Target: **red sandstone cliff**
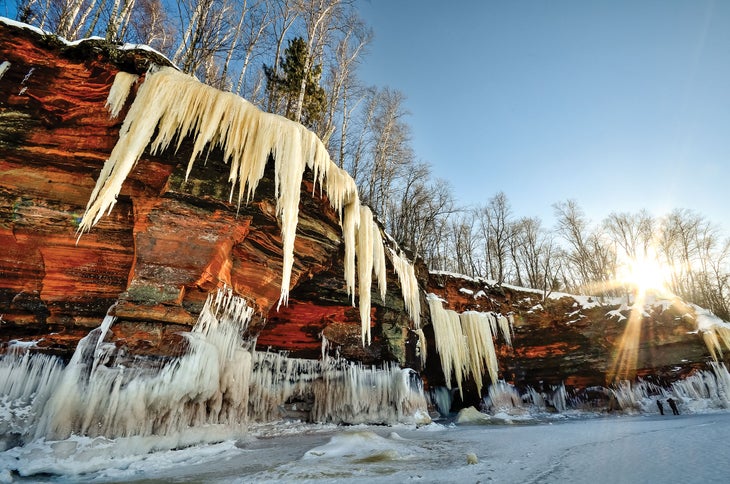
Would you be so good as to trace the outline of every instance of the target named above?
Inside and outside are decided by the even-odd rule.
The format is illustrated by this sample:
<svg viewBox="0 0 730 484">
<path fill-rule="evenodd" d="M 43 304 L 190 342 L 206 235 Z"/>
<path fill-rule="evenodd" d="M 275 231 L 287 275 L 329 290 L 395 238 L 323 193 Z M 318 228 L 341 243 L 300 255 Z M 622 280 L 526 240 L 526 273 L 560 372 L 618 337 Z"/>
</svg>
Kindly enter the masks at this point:
<svg viewBox="0 0 730 484">
<path fill-rule="evenodd" d="M 384 303 L 374 292 L 372 309 L 373 345 L 361 345 L 359 311 L 351 305 L 343 277 L 343 248 L 339 218 L 324 195 L 312 194 L 311 174 L 304 174 L 289 305 L 277 310 L 282 268 L 282 248 L 271 162 L 252 202 L 239 208 L 228 202 L 228 168 L 214 150 L 206 164 L 197 165 L 186 182 L 184 175 L 192 143 L 185 141 L 178 153 L 167 152 L 155 157 L 146 152 L 125 182 L 114 210 L 77 241 L 77 226 L 101 168 L 117 140 L 124 113 L 112 120 L 104 105 L 115 75 L 120 69 L 143 76 L 151 62 L 163 65 L 168 61 L 148 51 L 127 51 L 93 40 L 72 46 L 27 29 L 0 24 L 0 62 L 10 62 L 0 84 L 0 343 L 14 338 L 35 339 L 44 351 L 67 355 L 89 328 L 97 326 L 112 304 L 119 321 L 111 328 L 116 343 L 137 354 L 170 354 L 179 351 L 179 332 L 190 328 L 208 293 L 225 283 L 258 310 L 249 332 L 258 337 L 258 349 L 289 350 L 293 356 L 318 358 L 323 335 L 349 359 L 367 362 L 398 361 L 418 369 L 414 343 L 397 278 L 388 260 L 388 293 Z M 515 315 L 514 348 L 499 345 L 500 376 L 518 385 L 565 384 L 581 387 L 606 384 L 626 324 L 603 307 L 582 308 L 571 298 L 542 300 L 537 294 L 443 275 L 427 276 L 420 266 L 421 288 L 447 300 L 449 309 L 489 311 Z M 640 325 L 635 374 L 674 380 L 706 362 L 710 356 L 692 324 L 678 309 L 657 308 Z M 430 385 L 444 384 L 428 318 L 428 304 L 422 304 L 424 331 L 429 340 L 428 359 L 423 374 Z"/>
<path fill-rule="evenodd" d="M 630 309 L 606 300 L 599 305 L 595 299 L 553 294 L 545 300 L 540 292 L 506 286 L 497 286 L 486 281 L 433 272 L 429 277 L 428 290 L 448 302 L 445 307 L 461 312 L 470 310 L 514 315 L 512 347 L 499 342 L 497 347 L 501 377 L 519 387 L 531 386 L 537 388 L 565 383 L 566 387 L 581 390 L 595 386 L 606 386 L 616 379 L 640 377 L 665 384 L 682 378 L 696 369 L 703 368 L 711 359 L 710 353 L 697 329 L 695 310 L 678 301 L 668 304 L 665 300 L 646 304 L 633 332 L 629 329 Z M 429 357 L 427 368 L 430 374 L 436 374 L 437 359 Z M 465 399 L 474 399 L 473 388 L 469 387 Z M 628 344 L 621 345 L 625 333 Z M 435 348 L 429 347 L 429 354 L 435 354 Z M 628 350 L 635 346 L 635 353 Z"/>
<path fill-rule="evenodd" d="M 93 39 L 73 46 L 28 29 L 0 24 L 0 61 L 11 64 L 0 80 L 0 248 L 0 312 L 3 321 L 2 340 L 20 337 L 40 339 L 39 347 L 65 354 L 89 328 L 97 326 L 111 305 L 119 321 L 112 327 L 117 343 L 139 353 L 167 354 L 175 351 L 176 333 L 192 325 L 208 293 L 224 283 L 258 310 L 249 332 L 258 338 L 258 347 L 290 351 L 293 356 L 318 357 L 322 334 L 347 357 L 364 362 L 399 361 L 405 364 L 408 317 L 404 310 L 397 277 L 389 264 L 388 295 L 384 303 L 373 293 L 373 344 L 363 349 L 360 339 L 360 315 L 347 296 L 344 279 L 342 234 L 338 215 L 319 191 L 313 196 L 312 175 L 304 174 L 289 305 L 277 311 L 282 269 L 280 222 L 276 219 L 272 162 L 268 166 L 253 201 L 241 207 L 228 203 L 228 167 L 215 150 L 206 163 L 195 167 L 186 182 L 184 176 L 191 145 L 188 139 L 176 154 L 171 149 L 155 157 L 146 152 L 125 182 L 113 211 L 77 241 L 77 226 L 102 165 L 118 139 L 120 126 L 131 100 L 117 119 L 111 119 L 105 103 L 115 75 L 120 70 L 143 76 L 150 64 L 167 65 L 165 58 L 144 50 L 129 51 Z"/>
</svg>

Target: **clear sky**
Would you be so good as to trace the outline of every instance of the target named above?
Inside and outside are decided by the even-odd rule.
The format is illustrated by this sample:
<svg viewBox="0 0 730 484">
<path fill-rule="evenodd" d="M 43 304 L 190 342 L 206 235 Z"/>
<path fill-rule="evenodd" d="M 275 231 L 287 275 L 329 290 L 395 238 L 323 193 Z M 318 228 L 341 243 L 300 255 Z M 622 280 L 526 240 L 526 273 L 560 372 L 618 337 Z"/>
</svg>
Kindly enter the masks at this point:
<svg viewBox="0 0 730 484">
<path fill-rule="evenodd" d="M 637 211 L 643 207 L 660 216 L 674 208 L 692 208 L 730 232 L 730 0 L 585 1 L 492 1 L 360 0 L 360 12 L 376 35 L 359 73 L 366 83 L 395 88 L 406 94 L 416 156 L 432 165 L 436 176 L 449 180 L 461 204 L 481 204 L 500 190 L 505 192 L 516 216 L 540 216 L 547 225 L 553 224 L 552 203 L 575 198 L 591 220 L 598 222 L 612 211 Z"/>
</svg>

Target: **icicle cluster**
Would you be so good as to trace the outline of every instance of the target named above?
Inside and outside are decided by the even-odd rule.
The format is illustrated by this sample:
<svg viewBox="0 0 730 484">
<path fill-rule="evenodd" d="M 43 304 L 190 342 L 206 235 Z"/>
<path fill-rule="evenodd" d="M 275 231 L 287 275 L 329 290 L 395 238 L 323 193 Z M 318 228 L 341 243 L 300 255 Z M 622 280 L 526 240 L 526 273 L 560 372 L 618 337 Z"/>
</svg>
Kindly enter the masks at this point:
<svg viewBox="0 0 730 484">
<path fill-rule="evenodd" d="M 412 320 L 415 328 L 420 328 L 420 295 L 418 283 L 413 265 L 408 260 L 405 256 L 398 254 L 391 249 L 391 253 L 393 264 L 401 285 L 402 293 L 406 309 Z"/>
<path fill-rule="evenodd" d="M 709 370 L 699 371 L 682 380 L 672 383 L 671 388 L 664 388 L 650 382 L 642 381 L 635 382 L 623 381 L 609 389 L 610 393 L 616 401 L 619 407 L 625 411 L 656 412 L 656 399 L 674 398 L 682 412 L 702 412 L 715 409 L 730 409 L 730 373 L 724 363 L 711 362 Z"/>
<path fill-rule="evenodd" d="M 506 343 L 511 347 L 511 320 L 499 314 L 468 311 L 460 314 L 451 310 L 444 309 L 440 300 L 434 295 L 429 295 L 428 300 L 437 351 L 439 355 L 447 387 L 452 389 L 451 376 L 453 374 L 460 392 L 463 397 L 462 384 L 464 379 L 470 375 L 474 378 L 479 394 L 483 386 L 482 375 L 487 371 L 493 384 L 498 381 L 498 363 L 494 343 L 500 329 Z"/>
<path fill-rule="evenodd" d="M 441 364 L 447 388 L 452 388 L 451 378 L 454 374 L 458 388 L 463 397 L 462 383 L 468 363 L 468 354 L 465 339 L 462 332 L 458 314 L 454 311 L 444 309 L 441 302 L 438 298 L 429 296 L 428 300 L 434 332 L 434 338 L 437 352 L 439 353 Z"/>
<path fill-rule="evenodd" d="M 712 408 L 721 408 L 726 409 L 730 408 L 730 373 L 724 363 L 712 362 L 710 365 L 710 371 L 700 371 L 680 381 L 672 383 L 672 390 L 679 400 L 687 405 L 688 401 L 701 401 L 705 402 L 706 406 Z M 700 408 L 697 410 L 704 410 L 704 408 Z"/>
<path fill-rule="evenodd" d="M 79 236 L 92 228 L 106 212 L 111 211 L 125 179 L 148 146 L 153 154 L 165 150 L 177 139 L 176 149 L 186 136 L 193 137 L 194 144 L 186 173 L 188 177 L 196 159 L 205 151 L 219 146 L 223 153 L 223 161 L 230 164 L 229 180 L 232 185 L 229 202 L 238 188 L 237 203 L 241 204 L 245 192 L 247 201 L 252 198 L 271 154 L 275 161 L 275 195 L 277 202 L 276 213 L 282 225 L 283 267 L 279 305 L 288 303 L 302 177 L 306 167 L 312 170 L 315 183 L 324 188 L 332 206 L 341 216 L 345 245 L 345 277 L 347 289 L 355 301 L 355 262 L 357 256 L 363 345 L 370 340 L 370 289 L 373 270 L 378 281 L 381 298 L 385 299 L 386 287 L 385 257 L 382 237 L 369 209 L 360 205 L 355 182 L 348 174 L 331 161 L 324 145 L 316 136 L 301 125 L 279 116 L 263 112 L 245 100 L 231 93 L 219 91 L 173 69 L 164 67 L 149 72 L 139 89 L 120 130 L 120 138 L 102 169 L 79 226 Z M 398 270 L 409 312 L 418 327 L 418 288 L 412 268 L 406 260 L 397 257 Z M 137 77 L 121 72 L 116 77 L 107 101 L 112 116 L 118 115 Z"/>
<path fill-rule="evenodd" d="M 243 299 L 233 295 L 229 288 L 210 295 L 193 330 L 185 334 L 188 348 L 185 355 L 160 361 L 130 360 L 104 339 L 115 319 L 110 316 L 81 341 L 65 369 L 57 358 L 11 352 L 0 358 L 0 445 L 5 435 L 19 434 L 23 440 L 36 438 L 63 439 L 72 434 L 113 437 L 144 436 L 176 436 L 191 428 L 219 428 L 219 435 L 234 436 L 244 431 L 247 420 L 271 421 L 282 417 L 281 409 L 289 400 L 308 402 L 311 419 L 322 422 L 373 423 L 408 422 L 427 414 L 425 397 L 421 387 L 410 380 L 409 371 L 390 365 L 383 368 L 366 367 L 343 360 L 326 357 L 320 361 L 289 358 L 285 355 L 253 351 L 241 335 L 248 325 L 252 312 Z"/>
<path fill-rule="evenodd" d="M 723 350 L 723 345 L 726 350 L 730 350 L 730 324 L 722 322 L 721 324 L 716 324 L 702 329 L 701 333 L 706 346 L 710 352 L 713 360 L 717 361 L 722 358 Z"/>
<path fill-rule="evenodd" d="M 116 75 L 105 105 L 109 111 L 112 118 L 117 118 L 129 95 L 132 86 L 139 78 L 139 76 L 121 71 L 116 74 Z"/>
<path fill-rule="evenodd" d="M 493 340 L 493 330 L 489 320 L 494 320 L 497 318 L 489 318 L 488 314 L 472 311 L 461 313 L 460 318 L 463 332 L 466 340 L 466 344 L 469 356 L 469 360 L 470 372 L 475 381 L 477 388 L 477 392 L 480 396 L 483 384 L 482 377 L 484 370 L 488 371 L 492 384 L 498 381 L 498 363 Z"/>
<path fill-rule="evenodd" d="M 249 379 L 251 371 L 251 356 L 240 336 L 251 315 L 243 300 L 233 296 L 229 289 L 210 296 L 193 331 L 186 334 L 189 350 L 182 357 L 161 361 L 138 360 L 134 366 L 113 344 L 103 341 L 115 318 L 107 316 L 101 326 L 82 339 L 68 365 L 62 369 L 59 362 L 42 355 L 5 356 L 0 364 L 4 384 L 0 384 L 0 400 L 9 400 L 20 406 L 32 395 L 32 406 L 24 425 L 24 437 L 61 439 L 73 434 L 114 437 L 178 434 L 188 428 L 223 423 L 228 432 L 235 433 L 247 416 Z"/>
<path fill-rule="evenodd" d="M 0 358 L 0 448 L 3 447 L 2 436 L 19 435 L 24 438 L 33 438 L 34 429 L 24 417 L 36 418 L 43 411 L 43 407 L 59 381 L 64 368 L 60 359 L 46 355 L 33 355 L 29 352 L 22 353 L 11 352 Z"/>
<path fill-rule="evenodd" d="M 411 379 L 411 369 L 401 369 L 395 365 L 389 365 L 382 369 L 351 364 L 341 368 L 333 367 L 324 371 L 322 378 L 315 381 L 314 390 L 314 404 L 312 410 L 312 421 L 319 422 L 345 423 L 349 424 L 404 422 L 415 423 L 411 419 L 426 419 L 426 402 L 419 379 Z"/>
<path fill-rule="evenodd" d="M 512 409 L 521 408 L 522 400 L 517 390 L 511 385 L 503 381 L 498 381 L 489 387 L 487 396 L 485 399 L 485 406 L 493 413 L 497 413 L 502 412 L 511 413 Z"/>
</svg>

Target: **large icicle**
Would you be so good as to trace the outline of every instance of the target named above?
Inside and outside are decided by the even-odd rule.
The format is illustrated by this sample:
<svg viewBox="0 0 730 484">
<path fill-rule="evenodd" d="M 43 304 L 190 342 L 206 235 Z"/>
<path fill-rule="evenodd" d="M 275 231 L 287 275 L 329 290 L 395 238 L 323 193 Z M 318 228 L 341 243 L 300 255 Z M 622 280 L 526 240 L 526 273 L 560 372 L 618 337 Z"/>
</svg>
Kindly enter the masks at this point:
<svg viewBox="0 0 730 484">
<path fill-rule="evenodd" d="M 511 314 L 507 316 L 499 315 L 498 319 L 500 330 L 507 345 L 511 347 L 512 345 L 512 335 L 513 321 L 513 317 Z M 496 331 L 495 333 L 496 337 Z"/>
<path fill-rule="evenodd" d="M 460 314 L 443 308 L 441 300 L 435 295 L 429 294 L 427 298 L 430 310 L 436 348 L 440 356 L 442 369 L 445 377 L 446 387 L 451 388 L 451 376 L 454 375 L 458 388 L 462 393 L 462 380 L 471 374 L 480 393 L 483 386 L 482 376 L 486 370 L 493 385 L 498 382 L 498 363 L 494 341 L 500 330 L 507 344 L 511 347 L 511 319 L 495 313 L 487 312 L 466 311 Z"/>
<path fill-rule="evenodd" d="M 274 153 L 275 160 L 287 160 L 286 164 L 279 162 L 275 163 L 276 177 L 277 214 L 281 220 L 282 228 L 283 262 L 283 270 L 279 305 L 288 303 L 288 295 L 293 261 L 294 243 L 298 218 L 301 185 L 306 159 L 311 159 L 313 154 L 306 145 L 307 141 L 305 133 L 312 134 L 300 125 L 296 125 L 301 135 L 286 136 L 284 142 L 279 145 Z"/>
<path fill-rule="evenodd" d="M 460 314 L 460 318 L 463 332 L 465 336 L 467 348 L 470 356 L 469 360 L 471 374 L 475 381 L 477 387 L 477 391 L 481 396 L 482 382 L 482 376 L 485 369 L 488 371 L 492 384 L 496 383 L 498 378 L 498 363 L 493 340 L 493 335 L 487 314 L 473 311 L 467 311 Z"/>
<path fill-rule="evenodd" d="M 377 279 L 381 301 L 385 304 L 385 300 L 387 291 L 387 275 L 385 251 L 383 242 L 379 227 L 374 220 L 370 220 L 373 226 L 373 265 L 374 273 Z"/>
<path fill-rule="evenodd" d="M 356 268 L 355 264 L 356 248 L 356 235 L 360 222 L 360 205 L 358 200 L 354 200 L 347 205 L 344 210 L 343 235 L 345 246 L 344 267 L 346 287 L 348 294 L 352 296 L 352 304 L 355 305 L 355 276 Z"/>
<path fill-rule="evenodd" d="M 418 355 L 420 359 L 421 365 L 423 367 L 425 367 L 427 359 L 427 341 L 426 337 L 422 328 L 419 328 L 414 330 L 418 338 Z"/>
<path fill-rule="evenodd" d="M 360 206 L 360 224 L 358 232 L 357 254 L 359 302 L 359 306 L 361 322 L 361 336 L 363 346 L 371 344 L 371 289 L 373 269 L 373 230 L 372 213 L 367 206 Z"/>
<path fill-rule="evenodd" d="M 400 255 L 391 249 L 391 253 L 393 264 L 401 285 L 401 289 L 406 309 L 412 320 L 415 328 L 420 328 L 420 293 L 418 283 L 413 265 L 408 260 L 405 256 Z"/>
<path fill-rule="evenodd" d="M 186 136 L 190 136 L 194 142 L 186 173 L 187 178 L 198 157 L 216 146 L 221 147 L 224 163 L 230 163 L 229 179 L 231 186 L 230 201 L 237 188 L 239 206 L 245 190 L 247 201 L 252 198 L 271 155 L 275 162 L 275 183 L 276 213 L 281 221 L 283 264 L 279 305 L 287 303 L 293 263 L 293 253 L 303 172 L 307 166 L 312 170 L 315 183 L 325 190 L 332 206 L 340 214 L 345 244 L 345 279 L 348 292 L 355 302 L 356 243 L 361 229 L 365 231 L 361 236 L 372 233 L 367 249 L 360 249 L 363 258 L 372 260 L 382 300 L 386 292 L 386 278 L 383 242 L 379 229 L 369 216 L 361 228 L 361 210 L 355 182 L 349 175 L 331 161 L 325 147 L 315 134 L 300 125 L 280 116 L 263 112 L 245 100 L 231 93 L 219 91 L 171 68 L 150 69 L 140 87 L 123 123 L 118 141 L 101 171 L 78 229 L 79 237 L 97 223 L 104 213 L 111 211 L 124 181 L 147 147 L 153 154 L 165 150 L 173 143 L 177 150 Z M 407 309 L 417 329 L 420 315 L 418 286 L 412 266 L 402 257 L 394 256 Z M 136 76 L 121 72 L 116 76 L 106 104 L 114 117 L 121 111 Z M 369 298 L 372 276 L 368 274 L 359 285 L 360 299 L 365 303 L 362 311 L 369 310 Z M 365 274 L 364 266 L 371 263 L 365 260 L 361 274 Z"/>
<path fill-rule="evenodd" d="M 723 345 L 726 350 L 730 350 L 730 323 L 724 321 L 706 309 L 694 306 L 695 315 L 697 327 L 713 359 L 717 361 L 723 357 Z"/>
<path fill-rule="evenodd" d="M 133 84 L 138 80 L 139 76 L 121 71 L 119 71 L 115 76 L 113 84 L 107 99 L 106 106 L 109 109 L 111 118 L 115 118 L 118 116 L 126 101 Z"/>
<path fill-rule="evenodd" d="M 435 296 L 429 295 L 428 300 L 434 332 L 436 350 L 439 354 L 447 388 L 452 388 L 451 381 L 452 374 L 454 375 L 460 392 L 463 398 L 462 382 L 469 364 L 469 356 L 465 340 L 461 328 L 459 316 L 455 311 L 444 309 L 440 300 Z"/>
</svg>

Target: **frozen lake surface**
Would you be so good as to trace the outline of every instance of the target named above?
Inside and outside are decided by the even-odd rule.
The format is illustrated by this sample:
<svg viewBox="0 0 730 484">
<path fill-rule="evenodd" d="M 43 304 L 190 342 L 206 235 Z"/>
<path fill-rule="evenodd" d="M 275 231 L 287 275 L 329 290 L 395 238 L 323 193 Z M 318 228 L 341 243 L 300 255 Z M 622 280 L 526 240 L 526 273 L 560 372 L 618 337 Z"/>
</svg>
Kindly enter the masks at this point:
<svg viewBox="0 0 730 484">
<path fill-rule="evenodd" d="M 610 483 L 662 483 L 727 482 L 727 465 L 730 460 L 727 438 L 730 433 L 730 413 L 676 415 L 651 415 L 553 419 L 549 421 L 495 425 L 430 425 L 419 428 L 411 426 L 360 426 L 342 427 L 284 423 L 256 426 L 243 438 L 171 451 L 138 452 L 149 445 L 149 440 L 119 439 L 115 440 L 79 438 L 65 441 L 34 443 L 0 452 L 0 482 L 194 482 L 227 483 L 269 482 L 389 482 Z"/>
</svg>

